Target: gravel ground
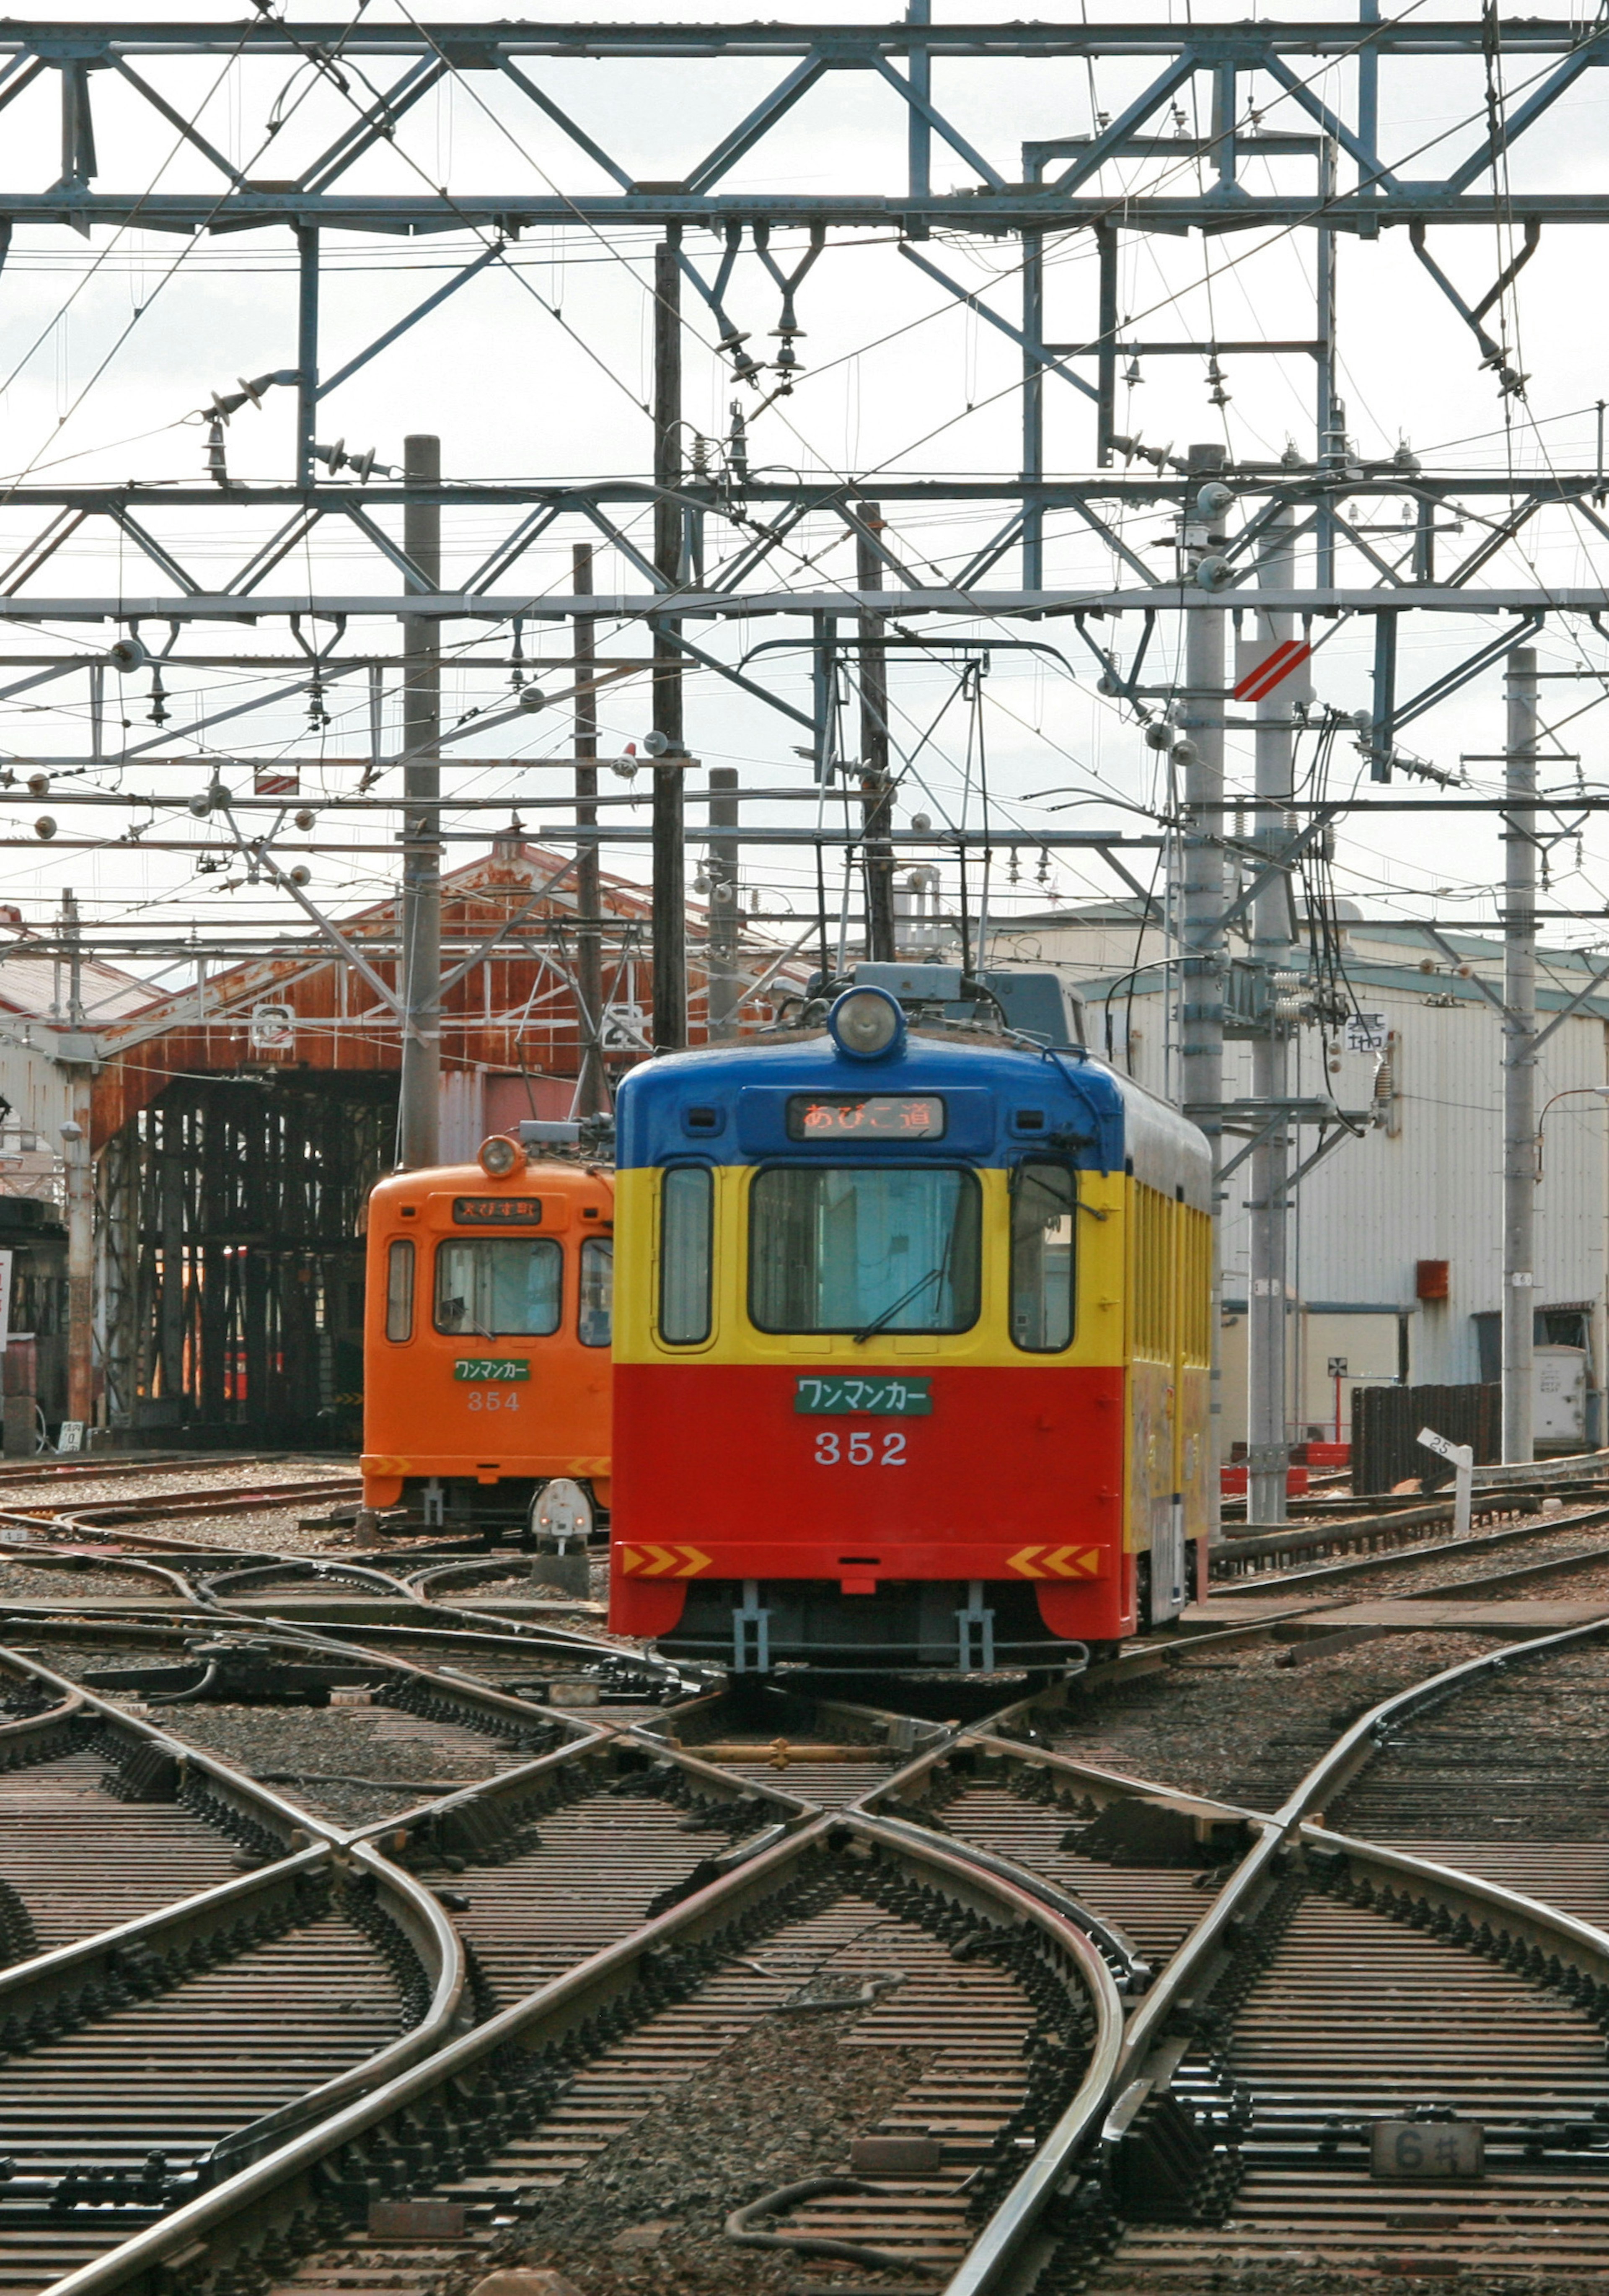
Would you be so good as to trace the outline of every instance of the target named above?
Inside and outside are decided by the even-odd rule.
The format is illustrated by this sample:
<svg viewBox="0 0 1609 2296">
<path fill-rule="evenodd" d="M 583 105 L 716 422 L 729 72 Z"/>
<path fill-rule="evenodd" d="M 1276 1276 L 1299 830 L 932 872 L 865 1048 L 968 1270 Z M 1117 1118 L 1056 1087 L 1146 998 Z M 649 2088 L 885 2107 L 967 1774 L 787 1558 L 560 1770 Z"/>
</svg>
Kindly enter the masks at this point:
<svg viewBox="0 0 1609 2296">
<path fill-rule="evenodd" d="M 1276 1662 L 1301 1646 L 1258 1644 L 1181 1662 L 1056 1719 L 1055 1748 L 1076 1759 L 1255 1808 L 1271 1810 L 1282 1801 L 1344 1728 L 1380 1701 L 1491 1647 L 1486 1636 L 1417 1633 L 1394 1635 L 1288 1667 Z"/>
<path fill-rule="evenodd" d="M 200 1491 L 265 1488 L 276 1484 L 306 1484 L 325 1477 L 337 1485 L 356 1475 L 356 1460 L 277 1456 L 263 1462 L 209 1465 L 203 1456 L 192 1464 L 152 1469 L 148 1474 L 30 1478 L 0 1485 L 0 1512 L 26 1513 L 42 1505 L 73 1507 L 123 1503 L 159 1494 L 179 1497 Z M 306 1496 L 285 1507 L 219 1515 L 215 1521 L 200 1514 L 170 1520 L 153 1514 L 143 1526 L 137 1523 L 110 1528 L 110 1538 L 137 1547 L 142 1529 L 204 1546 L 317 1554 L 349 1532 L 324 1526 L 304 1531 L 299 1520 L 326 1512 L 323 1500 Z"/>
<path fill-rule="evenodd" d="M 1488 1593 L 1473 1591 L 1468 1598 L 1473 1601 L 1511 1599 L 1518 1595 L 1532 1595 L 1551 1600 L 1573 1601 L 1603 1600 L 1605 1609 L 1609 1611 L 1609 1556 L 1570 1570 L 1562 1570 L 1544 1580 L 1533 1581 L 1510 1590 L 1493 1588 Z M 1600 1531 L 1596 1543 L 1601 1546 L 1609 1541 L 1609 1533 Z"/>
<path fill-rule="evenodd" d="M 306 1498 L 287 1508 L 235 1513 L 216 1517 L 188 1516 L 174 1520 L 151 1517 L 149 1527 L 155 1536 L 193 1542 L 197 1546 L 266 1554 L 326 1554 L 351 1538 L 344 1530 L 319 1524 L 310 1529 L 300 1527 L 304 1514 L 310 1520 L 323 1512 L 322 1502 Z M 118 1526 L 111 1535 L 135 1549 L 140 1546 L 141 1525 Z M 159 1550 L 157 1559 L 169 1559 L 181 1569 L 191 1559 L 181 1554 L 165 1557 Z"/>
<path fill-rule="evenodd" d="M 1579 1528 L 1572 1514 L 1538 1520 L 1531 1538 L 1493 1549 L 1419 1559 L 1411 1549 L 1401 1550 L 1395 1557 L 1382 1557 L 1378 1568 L 1335 1581 L 1306 1581 L 1316 1596 L 1331 1590 L 1364 1599 L 1454 1584 L 1461 1578 L 1548 1558 L 1578 1546 L 1588 1548 L 1609 1544 L 1609 1526 L 1601 1522 Z M 1228 1597 L 1286 1590 L 1295 1595 L 1303 1592 L 1303 1581 L 1278 1574 L 1214 1582 L 1213 1593 Z M 1323 1560 L 1342 1562 L 1349 1558 L 1339 1554 Z"/>
<path fill-rule="evenodd" d="M 636 2296 L 642 2292 L 678 2291 L 698 2296 L 765 2296 L 800 2286 L 802 2271 L 821 2269 L 783 2251 L 748 2251 L 725 2240 L 723 2224 L 730 2212 L 784 2185 L 812 2176 L 848 2174 L 850 2137 L 872 2133 L 888 2108 L 917 2083 L 928 2060 L 923 2050 L 841 2048 L 857 2013 L 768 2019 L 730 2047 L 715 2068 L 668 2094 L 626 2132 L 538 2205 L 533 2226 L 442 2281 L 442 2296 L 461 2296 L 494 2264 L 558 2268 L 586 2296 Z M 866 2286 L 909 2284 L 913 2276 L 836 2263 L 827 2278 Z M 784 2229 L 786 2218 L 764 2227 Z"/>
<path fill-rule="evenodd" d="M 20 1627 L 5 1645 L 77 1682 L 87 1669 L 115 1666 L 169 1665 L 182 1662 L 185 1654 L 176 1640 L 171 1646 L 131 1637 L 125 1639 L 111 1629 L 93 1640 L 41 1636 L 31 1621 L 27 1628 Z M 200 1634 L 206 1630 L 199 1620 L 192 1626 L 187 1622 L 179 1631 Z"/>
<path fill-rule="evenodd" d="M 66 1609 L 79 1602 L 128 1599 L 159 1603 L 173 1598 L 174 1590 L 160 1580 L 142 1572 L 121 1571 L 113 1564 L 86 1561 L 73 1568 L 34 1567 L 11 1559 L 11 1550 L 0 1549 L 0 1601 L 58 1603 Z"/>
<path fill-rule="evenodd" d="M 148 1718 L 167 1734 L 209 1752 L 251 1775 L 264 1778 L 285 1798 L 346 1828 L 364 1824 L 425 1800 L 432 1782 L 460 1784 L 491 1777 L 519 1758 L 497 1742 L 456 1727 L 449 1730 L 384 1709 L 336 1707 L 315 1709 L 211 1704 L 151 1709 Z M 396 1784 L 319 1784 L 316 1780 L 332 1774 Z"/>
<path fill-rule="evenodd" d="M 25 1512 L 28 1501 L 49 1500 L 52 1504 L 106 1504 L 159 1493 L 176 1495 L 207 1489 L 265 1488 L 272 1484 L 309 1482 L 323 1475 L 348 1480 L 357 1475 L 356 1457 L 282 1454 L 253 1461 L 208 1462 L 206 1454 L 196 1454 L 192 1461 L 152 1467 L 140 1473 L 53 1474 L 47 1472 L 0 1483 L 0 1506 L 15 1501 Z"/>
</svg>

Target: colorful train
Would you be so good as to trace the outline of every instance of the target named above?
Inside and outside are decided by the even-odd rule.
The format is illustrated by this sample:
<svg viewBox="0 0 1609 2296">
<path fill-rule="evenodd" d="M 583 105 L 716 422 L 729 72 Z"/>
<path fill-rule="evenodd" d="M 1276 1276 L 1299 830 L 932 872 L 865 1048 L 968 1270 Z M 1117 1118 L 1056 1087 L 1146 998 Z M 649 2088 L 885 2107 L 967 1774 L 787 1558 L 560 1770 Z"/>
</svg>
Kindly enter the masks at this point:
<svg viewBox="0 0 1609 2296">
<path fill-rule="evenodd" d="M 862 984 L 768 1036 L 654 1061 L 631 1072 L 619 1092 L 617 1188 L 619 1231 L 610 1625 L 674 1655 L 761 1673 L 800 1661 L 829 1669 L 1047 1668 L 1175 1616 L 1203 1578 L 1209 1523 L 1210 1158 L 1205 1136 L 1179 1112 L 1079 1049 L 1053 1049 L 1008 1030 L 999 1004 L 924 996 L 917 967 L 906 998 Z"/>
<path fill-rule="evenodd" d="M 517 1538 L 523 1544 L 580 1545 L 607 1517 L 610 1495 L 614 1177 L 607 1156 L 609 1127 L 535 1122 L 484 1143 L 477 1164 L 398 1173 L 376 1185 L 368 1206 L 363 1503 L 376 1512 L 401 1509 L 409 1527 Z"/>
</svg>

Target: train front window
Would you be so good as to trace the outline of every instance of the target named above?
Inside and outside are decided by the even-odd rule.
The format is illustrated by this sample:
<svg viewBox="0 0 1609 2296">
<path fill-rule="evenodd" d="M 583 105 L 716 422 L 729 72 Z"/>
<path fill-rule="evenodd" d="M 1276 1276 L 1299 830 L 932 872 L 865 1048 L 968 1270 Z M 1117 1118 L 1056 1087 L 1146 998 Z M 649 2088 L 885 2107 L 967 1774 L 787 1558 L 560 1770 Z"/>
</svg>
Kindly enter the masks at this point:
<svg viewBox="0 0 1609 2296">
<path fill-rule="evenodd" d="M 709 1339 L 712 1324 L 713 1232 L 714 1215 L 713 1175 L 706 1166 L 683 1166 L 668 1168 L 663 1175 L 661 1199 L 659 1301 L 659 1337 L 668 1345 L 697 1345 Z"/>
<path fill-rule="evenodd" d="M 414 1242 L 406 1238 L 393 1240 L 388 1245 L 387 1267 L 386 1334 L 388 1341 L 397 1344 L 412 1339 L 413 1324 Z"/>
<path fill-rule="evenodd" d="M 773 1168 L 757 1173 L 750 1193 L 749 1299 L 751 1320 L 761 1330 L 775 1332 L 846 1332 L 866 1341 L 882 1332 L 952 1333 L 970 1328 L 979 1315 L 981 1196 L 976 1177 L 966 1169 L 883 1165 L 850 1167 Z"/>
<path fill-rule="evenodd" d="M 582 1346 L 605 1348 L 611 1344 L 612 1327 L 613 1244 L 609 1237 L 589 1237 L 581 1244 L 578 1334 Z"/>
<path fill-rule="evenodd" d="M 448 1334 L 487 1338 L 548 1335 L 559 1329 L 561 1300 L 561 1250 L 551 1239 L 479 1238 L 445 1242 L 438 1246 L 436 1265 L 436 1330 Z"/>
<path fill-rule="evenodd" d="M 1076 1182 L 1073 1170 L 1061 1164 L 1024 1161 L 1013 1174 L 1011 1201 L 1010 1328 L 1013 1343 L 1025 1351 L 1058 1352 L 1070 1345 L 1074 1327 Z"/>
</svg>

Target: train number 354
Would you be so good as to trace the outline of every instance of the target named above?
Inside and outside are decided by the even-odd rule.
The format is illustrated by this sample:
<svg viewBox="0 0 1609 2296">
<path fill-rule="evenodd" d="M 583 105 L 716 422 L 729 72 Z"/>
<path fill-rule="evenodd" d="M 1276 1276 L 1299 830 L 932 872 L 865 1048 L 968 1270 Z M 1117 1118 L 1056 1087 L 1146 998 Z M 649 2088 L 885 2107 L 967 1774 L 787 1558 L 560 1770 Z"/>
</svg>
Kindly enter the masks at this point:
<svg viewBox="0 0 1609 2296">
<path fill-rule="evenodd" d="M 836 1431 L 822 1430 L 814 1438 L 814 1463 L 823 1465 L 844 1464 L 861 1466 L 876 1464 L 887 1467 L 906 1465 L 906 1433 L 902 1431 L 870 1431 L 855 1430 L 844 1438 Z"/>
</svg>

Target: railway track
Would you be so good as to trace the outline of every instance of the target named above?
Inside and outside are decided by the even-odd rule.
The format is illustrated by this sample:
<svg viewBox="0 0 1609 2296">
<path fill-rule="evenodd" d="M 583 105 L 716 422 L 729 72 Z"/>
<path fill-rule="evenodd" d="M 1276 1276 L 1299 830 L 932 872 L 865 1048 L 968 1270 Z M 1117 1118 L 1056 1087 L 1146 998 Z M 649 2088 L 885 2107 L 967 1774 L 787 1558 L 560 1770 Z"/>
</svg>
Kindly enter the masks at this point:
<svg viewBox="0 0 1609 2296">
<path fill-rule="evenodd" d="M 1556 1728 L 1529 1765 L 1491 1751 L 1569 1701 L 1601 1628 L 1493 1652 L 1384 1702 L 1345 1731 L 1278 1812 L 1255 1823 L 1258 1839 L 1132 2022 L 1082 2239 L 1066 2247 L 1058 2269 L 1109 2292 L 1200 2287 L 1256 2270 L 1540 2276 L 1546 2284 L 1609 2269 L 1609 2083 L 1603 2035 L 1609 2015 L 1609 1938 L 1589 1917 L 1609 1911 L 1586 1852 L 1595 1824 L 1580 1806 L 1603 1763 Z M 1370 2132 L 1376 2121 L 1410 2123 L 1414 2160 L 1458 2121 L 1483 2128 L 1486 2173 L 1478 2179 L 1384 2181 L 1370 2173 Z M 1530 1713 L 1509 1702 L 1510 1680 Z"/>
<path fill-rule="evenodd" d="M 1121 2034 L 1114 1970 L 1075 1923 L 933 1841 L 912 1841 L 859 1813 L 835 1818 L 772 1796 L 753 1840 L 731 1843 L 726 1871 L 687 1874 L 687 1836 L 613 1824 L 615 1902 L 596 1884 L 597 1828 L 582 1841 L 591 1898 L 587 1933 L 576 1933 L 572 1858 L 559 1817 L 596 1792 L 698 1817 L 697 1834 L 721 1841 L 754 1816 L 755 1788 L 619 1734 L 500 1783 L 494 1813 L 482 1796 L 421 1813 L 409 1850 L 424 1866 L 452 1859 L 460 1923 L 471 1929 L 478 1876 L 490 1883 L 475 1944 L 484 2021 L 429 2060 L 74 2276 L 68 2286 L 135 2285 L 205 2241 L 211 2271 L 227 2256 L 233 2286 L 277 2273 L 285 2286 L 419 2284 L 466 2258 L 477 2270 L 518 2237 L 591 2243 L 601 2220 L 622 2243 L 744 2260 L 726 2225 L 740 2210 L 767 2243 L 881 2268 L 891 2256 L 929 2287 L 963 2261 L 999 2188 L 1011 2189 L 1058 2122 L 1066 2142 L 1085 2132 L 1108 2087 Z M 445 2204 L 446 2230 L 409 2250 L 403 2275 L 370 2206 L 394 2192 Z M 716 2088 L 727 2125 L 745 2128 L 755 2143 L 711 2158 L 706 2122 Z M 691 1893 L 657 1914 L 641 1901 L 647 1883 L 680 1874 Z M 706 2183 L 688 2207 L 681 2171 L 695 2141 L 706 2159 Z M 647 1875 L 632 1854 L 647 1841 L 657 1859 Z M 796 2125 L 777 2126 L 779 2081 Z"/>
<path fill-rule="evenodd" d="M 0 2100 L 0 2286 L 35 2289 L 76 2268 L 228 2169 L 229 2160 L 305 2108 L 318 2112 L 433 2047 L 451 2025 L 463 1988 L 463 1957 L 456 1934 L 429 1891 L 361 1848 L 336 1855 L 336 1837 L 260 1784 L 11 1653 L 3 1670 L 12 1705 L 33 1705 L 0 1733 L 8 1968 L 0 1969 L 0 2050 L 12 2067 Z"/>
<path fill-rule="evenodd" d="M 246 1588 L 385 1585 L 417 1600 L 430 1560 L 242 1558 L 211 1570 L 151 1558 L 204 1614 L 29 1623 L 78 1675 L 109 1660 L 200 1672 L 195 1635 L 349 1672 L 364 1707 L 305 1717 L 325 1734 L 274 1786 L 204 1752 L 210 1704 L 127 1717 L 37 1660 L 4 1665 L 0 1753 L 19 1732 L 37 1756 L 0 1769 L 0 1867 L 61 1946 L 12 1921 L 25 1958 L 0 1972 L 0 2023 L 75 1952 L 78 2006 L 47 2037 L 38 2121 L 0 2128 L 18 2169 L 0 2192 L 0 2283 L 15 2290 L 225 2296 L 466 2286 L 496 2263 L 542 2257 L 591 2285 L 839 2290 L 1185 2287 L 1284 2260 L 1402 2272 L 1440 2250 L 1476 2272 L 1543 2256 L 1555 2275 L 1608 2262 L 1609 2092 L 1597 2013 L 1609 1994 L 1597 1824 L 1580 1817 L 1600 1779 L 1585 1733 L 1548 1798 L 1536 1765 L 1481 1766 L 1495 1728 L 1530 1746 L 1580 1705 L 1593 1661 L 1497 1652 L 1441 1698 L 1414 1689 L 1341 1738 L 1275 1811 L 1188 1792 L 1081 1755 L 1050 1696 L 949 1685 L 939 1693 L 733 1694 L 645 1665 L 588 1632 L 444 1603 L 428 1625 L 263 1626 L 235 1608 Z M 1429 2109 L 1481 2117 L 1492 2167 L 1480 2187 L 1400 2190 L 1369 2181 L 1360 2133 L 1381 2112 Z M 273 2078 L 249 2038 L 339 1944 L 372 1980 L 344 2038 L 323 1983 Z M 384 1813 L 355 1816 L 328 1788 L 360 1724 L 362 1742 L 489 1774 L 372 1780 Z M 235 1890 L 284 1924 L 177 1975 L 192 1926 Z M 425 1924 L 410 1985 L 347 1915 L 357 1887 Z M 118 1800 L 109 1738 L 138 1766 L 164 1742 L 199 1785 L 161 1803 Z M 120 1922 L 167 1954 L 167 1990 L 130 2002 L 106 1931 Z M 152 2061 L 115 2134 L 74 2102 L 139 2054 Z M 1120 1679 L 1182 1654 L 1181 1676 L 1213 1667 L 1226 1636 L 1104 1670 Z M 420 1987 L 436 1935 L 459 1971 L 453 2009 Z M 439 2202 L 437 2218 L 370 2216 L 372 2203 Z M 591 1685 L 596 1704 L 543 1705 L 567 1684 Z"/>
</svg>

